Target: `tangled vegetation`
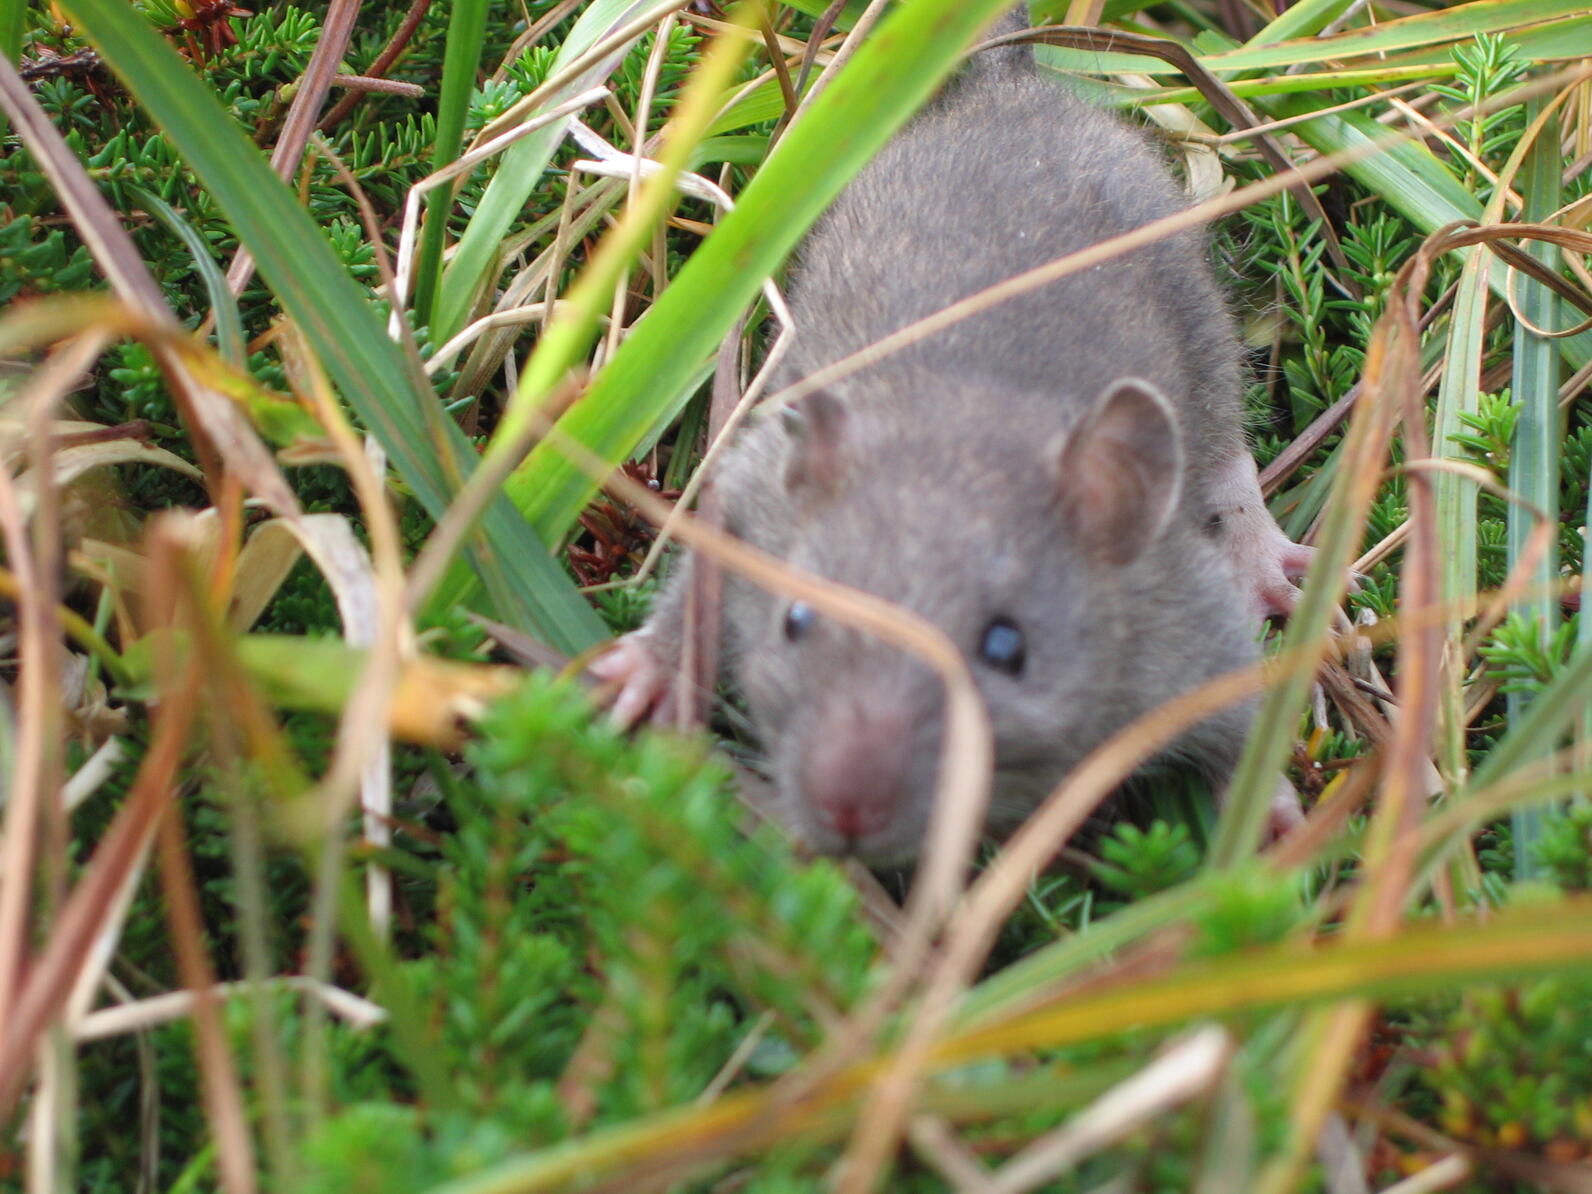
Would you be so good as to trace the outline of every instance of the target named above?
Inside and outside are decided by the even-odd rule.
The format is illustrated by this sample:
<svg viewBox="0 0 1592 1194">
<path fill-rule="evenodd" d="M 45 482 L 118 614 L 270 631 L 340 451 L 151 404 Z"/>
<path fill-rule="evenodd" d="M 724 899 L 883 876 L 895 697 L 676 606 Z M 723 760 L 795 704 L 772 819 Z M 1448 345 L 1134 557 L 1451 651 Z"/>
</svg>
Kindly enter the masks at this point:
<svg viewBox="0 0 1592 1194">
<path fill-rule="evenodd" d="M 0 378 L 7 701 L 0 705 L 0 1189 L 114 1191 L 945 1191 L 1587 1190 L 1592 1151 L 1592 625 L 1579 615 L 1591 479 L 1592 13 L 1565 0 L 1298 0 L 1279 15 L 1259 0 L 1045 0 L 1037 56 L 1165 139 L 1230 287 L 1253 368 L 1249 429 L 1275 516 L 1319 553 L 1297 611 L 1267 633 L 1272 663 L 1253 740 L 1221 810 L 1186 776 L 1140 779 L 1106 825 L 1093 812 L 1168 730 L 1139 725 L 1015 839 L 919 885 L 800 855 L 737 801 L 748 750 L 732 705 L 700 735 L 617 734 L 562 668 L 645 614 L 659 501 L 691 501 L 710 434 L 758 369 L 772 313 L 761 289 L 831 198 L 946 75 L 1008 0 L 692 3 L 681 0 L 415 0 L 406 8 L 276 0 L 0 0 Z M 1260 832 L 1278 769 L 1305 795 L 1306 825 L 1269 845 Z"/>
</svg>

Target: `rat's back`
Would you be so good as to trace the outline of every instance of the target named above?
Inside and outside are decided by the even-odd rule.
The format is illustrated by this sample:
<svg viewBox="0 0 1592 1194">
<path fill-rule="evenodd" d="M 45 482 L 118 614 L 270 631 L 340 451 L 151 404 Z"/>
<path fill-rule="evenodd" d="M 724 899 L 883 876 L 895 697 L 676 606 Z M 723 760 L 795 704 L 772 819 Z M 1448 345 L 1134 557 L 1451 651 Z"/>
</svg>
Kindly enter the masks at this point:
<svg viewBox="0 0 1592 1194">
<path fill-rule="evenodd" d="M 1079 98 L 1036 66 L 1027 47 L 984 52 L 860 173 L 808 238 L 791 273 L 790 297 L 798 332 L 786 373 L 799 378 L 981 290 L 1175 212 L 1187 204 L 1159 156 L 1138 132 Z M 1154 382 L 1188 409 L 1195 441 L 1205 438 L 1203 423 L 1236 423 L 1239 386 L 1237 345 L 1198 232 L 1186 232 L 1063 278 L 942 330 L 863 372 L 849 387 L 891 398 L 891 379 L 921 369 L 1015 389 L 1056 392 L 1086 403 L 1118 378 L 1132 375 Z"/>
</svg>

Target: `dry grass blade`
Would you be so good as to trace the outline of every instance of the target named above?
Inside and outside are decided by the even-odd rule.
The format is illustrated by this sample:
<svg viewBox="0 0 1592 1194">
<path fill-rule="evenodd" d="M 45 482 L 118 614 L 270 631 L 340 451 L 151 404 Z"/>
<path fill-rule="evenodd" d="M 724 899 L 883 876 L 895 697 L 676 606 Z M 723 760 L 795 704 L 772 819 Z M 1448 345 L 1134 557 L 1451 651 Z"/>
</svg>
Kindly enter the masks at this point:
<svg viewBox="0 0 1592 1194">
<path fill-rule="evenodd" d="M 385 845 L 391 808 L 388 712 L 399 682 L 401 660 L 412 641 L 406 618 L 402 542 L 395 516 L 387 503 L 382 478 L 386 469 L 372 440 L 361 443 L 331 393 L 327 380 L 305 344 L 296 344 L 294 358 L 310 400 L 338 452 L 358 497 L 371 543 L 371 567 L 367 570 L 361 550 L 355 576 L 344 586 L 351 599 L 357 592 L 363 607 L 343 610 L 347 632 L 369 642 L 364 668 L 341 713 L 332 764 L 312 795 L 323 817 L 307 971 L 311 978 L 329 984 L 343 862 L 343 827 L 351 802 L 361 793 L 365 794 L 366 831 Z M 318 1002 L 307 1007 L 304 1052 L 306 1093 L 313 1106 L 324 1102 L 324 1018 Z M 391 878 L 382 867 L 372 867 L 367 879 L 369 912 L 375 933 L 385 935 L 391 910 Z M 351 552 L 343 551 L 337 558 L 347 560 Z"/>
<path fill-rule="evenodd" d="M 57 606 L 58 545 L 54 486 L 48 482 L 35 491 L 39 524 L 31 532 L 20 486 L 5 468 L 0 468 L 0 526 L 11 571 L 16 580 L 15 599 L 20 611 L 22 668 L 19 686 L 19 730 L 5 811 L 0 877 L 0 1035 L 12 1016 L 30 936 L 28 914 L 39 869 L 37 852 L 43 840 L 60 841 L 60 833 L 43 833 L 50 820 L 59 816 L 56 794 L 61 786 L 61 711 L 58 688 L 62 664 Z M 27 453 L 38 476 L 53 476 L 51 422 L 56 402 L 103 346 L 100 335 L 90 332 L 68 342 L 49 357 L 15 400 L 23 409 Z"/>
<path fill-rule="evenodd" d="M 172 805 L 167 806 L 160 818 L 158 840 L 163 884 L 179 971 L 192 994 L 191 1012 L 194 1022 L 205 1109 L 217 1142 L 221 1185 L 230 1194 L 251 1194 L 257 1187 L 254 1152 L 235 1062 L 212 993 L 215 983 L 213 971 L 200 945 L 205 937 L 191 870 L 188 864 L 186 840 Z"/>
<path fill-rule="evenodd" d="M 1388 748 L 1386 780 L 1366 851 L 1371 870 L 1360 928 L 1374 935 L 1386 935 L 1397 924 L 1414 866 L 1416 840 L 1435 725 L 1436 691 L 1443 627 L 1427 614 L 1439 600 L 1440 548 L 1430 478 L 1423 472 L 1409 474 L 1410 531 L 1401 581 L 1402 611 L 1407 622 L 1418 619 L 1400 635 L 1399 704 L 1406 714 L 1397 720 Z M 1442 251 L 1441 241 L 1417 254 L 1396 285 L 1383 322 L 1390 340 L 1388 369 L 1376 377 L 1392 389 L 1390 397 L 1369 392 L 1372 401 L 1399 401 L 1406 450 L 1418 458 L 1428 453 L 1419 353 L 1419 302 L 1434 252 Z"/>
<path fill-rule="evenodd" d="M 402 326 L 400 305 L 410 297 L 416 244 L 420 226 L 421 201 L 437 188 L 451 183 L 530 134 L 550 125 L 559 123 L 608 96 L 607 88 L 595 87 L 584 91 L 529 120 L 475 147 L 453 162 L 423 179 L 410 189 L 405 203 L 403 225 L 400 233 L 396 279 L 392 287 L 395 300 L 390 326 L 395 335 Z M 462 332 L 448 341 L 436 356 L 457 352 L 468 340 L 461 341 Z"/>
<path fill-rule="evenodd" d="M 603 240 L 567 296 L 568 313 L 556 316 L 541 338 L 490 442 L 483 461 L 488 464 L 518 440 L 552 387 L 576 365 L 616 284 L 673 199 L 675 184 L 716 107 L 717 98 L 742 59 L 747 37 L 746 27 L 756 5 L 742 2 L 731 30 L 715 41 L 682 96 L 671 121 L 671 134 L 659 153 L 658 168 L 626 208 L 618 224 Z"/>
<path fill-rule="evenodd" d="M 197 705 L 198 677 L 191 667 L 183 683 L 169 690 L 156 717 L 152 742 L 127 798 L 89 859 L 81 878 L 62 907 L 40 954 L 34 959 L 6 1020 L 0 1043 L 0 1117 L 9 1114 L 21 1092 L 38 1036 L 60 1009 L 88 957 L 107 914 L 152 839 L 157 820 L 171 798 Z"/>
<path fill-rule="evenodd" d="M 403 20 L 373 62 L 362 73 L 362 77 L 369 79 L 381 79 L 397 60 L 414 35 L 430 6 L 431 0 L 412 0 Z M 318 131 L 327 132 L 345 119 L 363 96 L 360 91 L 351 91 L 330 108 L 316 127 Z"/>
<path fill-rule="evenodd" d="M 994 1194 L 1023 1194 L 1074 1168 L 1078 1162 L 1210 1088 L 1219 1080 L 1236 1046 L 1226 1029 L 1210 1025 L 1168 1048 L 1141 1071 L 1117 1086 L 1062 1127 L 1034 1141 L 1003 1166 L 987 1187 Z"/>
<path fill-rule="evenodd" d="M 303 74 L 297 82 L 289 109 L 271 156 L 271 167 L 285 180 L 289 180 L 297 169 L 316 125 L 319 112 L 349 47 L 359 10 L 359 0 L 331 0 L 315 49 Z M 254 272 L 254 261 L 245 247 L 240 249 L 226 277 L 233 296 L 240 295 Z"/>
<path fill-rule="evenodd" d="M 74 1026 L 73 1037 L 80 1042 L 121 1036 L 185 1017 L 192 1013 L 198 994 L 189 989 L 118 1004 L 83 1016 Z M 304 976 L 288 976 L 268 981 L 272 989 L 302 991 L 325 1004 L 334 1014 L 358 1028 L 367 1029 L 383 1023 L 387 1017 L 385 1010 L 369 1000 L 338 988 L 325 985 Z M 209 998 L 219 1001 L 248 993 L 248 985 L 239 983 L 220 983 L 209 992 Z"/>
<path fill-rule="evenodd" d="M 352 524 L 341 515 L 309 515 L 287 526 L 329 584 L 337 604 L 346 642 L 352 647 L 369 649 L 369 658 L 378 659 L 395 651 L 383 642 L 381 600 L 370 557 L 355 535 Z M 365 837 L 377 847 L 389 845 L 392 804 L 389 745 L 385 733 L 367 733 L 359 786 Z M 372 865 L 368 874 L 370 912 L 378 931 L 385 932 L 391 913 L 391 877 L 384 867 Z M 373 699 L 390 701 L 396 680 L 395 667 L 374 673 L 383 690 Z"/>
<path fill-rule="evenodd" d="M 150 464 L 170 469 L 197 481 L 203 481 L 201 472 L 187 461 L 132 434 L 124 433 L 117 436 L 61 448 L 53 456 L 53 485 L 59 489 L 94 469 L 121 464 Z M 73 433 L 73 429 L 86 426 L 75 421 L 66 421 L 57 425 L 56 438 Z M 18 477 L 18 484 L 31 494 L 37 483 L 37 477 L 29 472 Z M 95 426 L 101 431 L 118 430 Z"/>
</svg>

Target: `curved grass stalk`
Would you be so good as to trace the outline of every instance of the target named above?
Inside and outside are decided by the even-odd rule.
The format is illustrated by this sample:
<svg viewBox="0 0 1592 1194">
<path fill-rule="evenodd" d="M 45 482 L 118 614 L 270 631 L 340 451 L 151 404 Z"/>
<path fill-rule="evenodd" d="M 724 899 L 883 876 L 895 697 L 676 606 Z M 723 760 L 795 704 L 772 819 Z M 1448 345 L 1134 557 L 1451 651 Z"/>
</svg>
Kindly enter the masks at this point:
<svg viewBox="0 0 1592 1194">
<path fill-rule="evenodd" d="M 1520 279 L 1513 356 L 1512 394 L 1520 409 L 1510 456 L 1509 487 L 1557 523 L 1559 504 L 1559 466 L 1563 422 L 1558 405 L 1560 354 L 1553 340 L 1535 330 L 1557 327 L 1559 297 L 1534 280 Z M 1550 108 L 1526 157 L 1521 187 L 1524 220 L 1537 221 L 1558 209 L 1560 188 L 1559 122 Z M 1534 572 L 1534 595 L 1517 603 L 1514 609 L 1535 623 L 1540 643 L 1545 647 L 1557 626 L 1558 610 L 1552 587 L 1558 575 L 1557 544 L 1552 540 Z M 1528 879 L 1540 874 L 1534 852 L 1542 831 L 1545 813 L 1541 806 L 1518 808 L 1511 814 L 1517 879 Z M 1510 506 L 1507 513 L 1508 556 L 1511 566 L 1520 558 L 1533 525 L 1519 504 Z M 1517 724 L 1530 703 L 1527 693 L 1509 692 L 1506 703 L 1511 724 Z M 1555 247 L 1543 241 L 1532 241 L 1525 250 L 1551 266 L 1556 256 Z M 1534 116 L 1545 107 L 1539 100 L 1528 111 Z"/>
</svg>

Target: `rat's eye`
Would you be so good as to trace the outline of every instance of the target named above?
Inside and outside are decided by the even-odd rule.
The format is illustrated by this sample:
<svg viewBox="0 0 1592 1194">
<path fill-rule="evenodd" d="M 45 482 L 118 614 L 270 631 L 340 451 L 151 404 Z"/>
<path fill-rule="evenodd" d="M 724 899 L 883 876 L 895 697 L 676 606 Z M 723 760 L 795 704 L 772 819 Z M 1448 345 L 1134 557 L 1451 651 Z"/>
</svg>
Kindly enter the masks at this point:
<svg viewBox="0 0 1592 1194">
<path fill-rule="evenodd" d="M 1022 674 L 1025 662 L 1025 646 L 1022 632 L 1015 623 L 1003 617 L 999 617 L 992 620 L 985 628 L 979 648 L 979 658 L 991 668 L 1014 677 Z"/>
<path fill-rule="evenodd" d="M 815 622 L 816 614 L 811 606 L 799 601 L 791 604 L 787 611 L 784 619 L 783 628 L 786 639 L 793 642 L 801 638 Z"/>
</svg>

